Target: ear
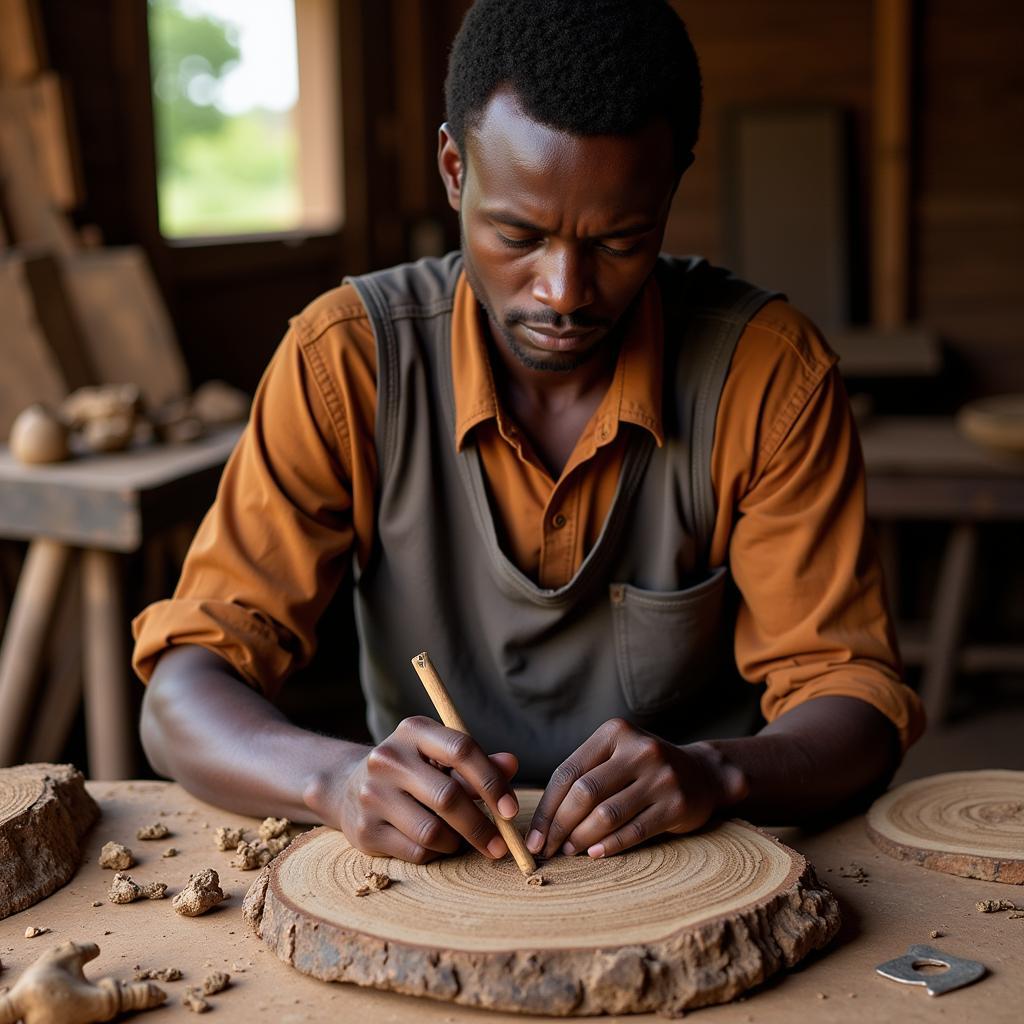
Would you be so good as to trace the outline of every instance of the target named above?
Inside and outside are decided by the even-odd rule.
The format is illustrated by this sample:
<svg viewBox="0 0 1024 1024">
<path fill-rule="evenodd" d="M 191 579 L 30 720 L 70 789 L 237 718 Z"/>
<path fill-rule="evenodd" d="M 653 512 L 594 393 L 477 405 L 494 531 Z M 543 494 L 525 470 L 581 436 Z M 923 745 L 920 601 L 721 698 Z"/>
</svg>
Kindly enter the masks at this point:
<svg viewBox="0 0 1024 1024">
<path fill-rule="evenodd" d="M 455 212 L 460 210 L 462 184 L 465 168 L 463 158 L 455 141 L 449 124 L 445 123 L 440 126 L 438 137 L 438 169 L 447 194 L 449 204 Z"/>
</svg>

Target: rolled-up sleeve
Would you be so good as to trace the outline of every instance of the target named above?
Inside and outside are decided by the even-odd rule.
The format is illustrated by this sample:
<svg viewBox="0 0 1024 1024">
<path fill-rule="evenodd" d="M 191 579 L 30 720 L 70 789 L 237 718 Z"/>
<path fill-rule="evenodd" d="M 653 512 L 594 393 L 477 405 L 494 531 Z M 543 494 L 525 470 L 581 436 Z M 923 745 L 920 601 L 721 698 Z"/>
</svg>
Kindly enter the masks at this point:
<svg viewBox="0 0 1024 1024">
<path fill-rule="evenodd" d="M 850 696 L 867 702 L 894 723 L 904 750 L 923 732 L 924 716 L 918 696 L 901 681 L 901 667 L 873 536 L 867 522 L 863 460 L 846 393 L 832 356 L 806 323 L 798 320 L 794 329 L 805 333 L 803 338 L 786 337 L 770 356 L 771 341 L 763 338 L 761 355 L 748 360 L 731 398 L 761 412 L 760 425 L 746 436 L 754 471 L 742 482 L 734 472 L 727 487 L 735 490 L 727 557 L 741 597 L 735 636 L 735 650 L 738 668 L 747 681 L 766 684 L 761 710 L 770 722 L 806 700 L 828 695 Z M 759 400 L 741 393 L 757 374 L 750 372 L 757 363 L 770 368 Z M 725 452 L 717 464 L 726 477 L 730 456 Z M 743 430 L 737 444 L 743 449 Z"/>
<path fill-rule="evenodd" d="M 161 653 L 173 645 L 200 645 L 222 656 L 241 677 L 272 699 L 289 673 L 308 662 L 314 652 L 316 624 L 349 567 L 354 548 L 353 489 L 366 489 L 365 466 L 353 468 L 353 427 L 345 413 L 354 399 L 339 382 L 338 364 L 348 358 L 353 364 L 351 388 L 374 388 L 373 368 L 360 363 L 358 346 L 350 352 L 339 351 L 338 335 L 345 327 L 343 315 L 325 331 L 311 328 L 311 318 L 296 318 L 274 356 L 257 390 L 249 421 L 225 468 L 215 501 L 194 538 L 173 596 L 148 607 L 133 621 L 134 669 L 147 682 Z"/>
</svg>

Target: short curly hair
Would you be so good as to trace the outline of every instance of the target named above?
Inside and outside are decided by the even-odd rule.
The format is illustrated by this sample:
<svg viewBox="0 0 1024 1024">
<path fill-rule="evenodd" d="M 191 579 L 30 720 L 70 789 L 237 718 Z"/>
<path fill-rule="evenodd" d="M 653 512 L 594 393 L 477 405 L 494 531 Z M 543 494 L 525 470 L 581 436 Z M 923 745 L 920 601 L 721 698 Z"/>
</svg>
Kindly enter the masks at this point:
<svg viewBox="0 0 1024 1024">
<path fill-rule="evenodd" d="M 467 129 L 472 129 L 498 87 L 511 87 L 530 117 L 556 130 L 579 136 L 633 134 L 656 116 L 665 116 L 671 124 L 677 168 L 687 167 L 699 132 L 702 92 L 698 60 L 685 25 L 666 0 L 477 0 L 465 17 L 452 46 L 445 85 L 447 120 L 456 143 L 463 154 Z"/>
</svg>

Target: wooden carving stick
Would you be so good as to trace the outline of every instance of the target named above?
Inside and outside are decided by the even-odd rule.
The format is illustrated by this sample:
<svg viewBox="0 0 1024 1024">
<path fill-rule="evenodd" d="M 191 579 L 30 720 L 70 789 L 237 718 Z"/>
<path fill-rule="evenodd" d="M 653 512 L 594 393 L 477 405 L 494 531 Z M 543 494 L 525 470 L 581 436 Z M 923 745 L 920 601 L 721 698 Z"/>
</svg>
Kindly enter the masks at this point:
<svg viewBox="0 0 1024 1024">
<path fill-rule="evenodd" d="M 413 666 L 444 725 L 450 728 L 470 735 L 469 731 L 455 707 L 447 690 L 435 669 L 427 653 L 423 652 L 411 659 Z M 526 877 L 536 872 L 536 863 L 515 826 L 514 822 L 495 815 L 494 821 L 521 871 Z"/>
</svg>

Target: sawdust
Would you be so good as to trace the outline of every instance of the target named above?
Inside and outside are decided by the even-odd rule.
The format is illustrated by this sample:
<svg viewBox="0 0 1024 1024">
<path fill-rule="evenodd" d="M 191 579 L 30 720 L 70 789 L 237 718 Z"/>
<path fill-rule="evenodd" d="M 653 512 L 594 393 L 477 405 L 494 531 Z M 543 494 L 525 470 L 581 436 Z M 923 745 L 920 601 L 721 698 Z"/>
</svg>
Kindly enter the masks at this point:
<svg viewBox="0 0 1024 1024">
<path fill-rule="evenodd" d="M 246 828 L 234 828 L 227 826 L 221 826 L 216 829 L 214 840 L 217 849 L 226 852 L 236 850 L 240 843 L 244 841 Z"/>
<path fill-rule="evenodd" d="M 839 871 L 840 877 L 852 879 L 860 885 L 865 885 L 869 883 L 870 877 L 867 871 L 859 864 L 852 862 L 848 865 L 840 866 Z"/>
<path fill-rule="evenodd" d="M 102 847 L 98 861 L 99 867 L 123 872 L 136 864 L 131 850 L 122 844 L 111 840 Z"/>
<path fill-rule="evenodd" d="M 135 981 L 151 980 L 165 982 L 171 982 L 181 980 L 183 976 L 181 969 L 176 967 L 171 967 L 156 969 L 142 969 L 140 965 L 136 964 L 134 968 L 133 977 Z"/>
<path fill-rule="evenodd" d="M 186 989 L 182 996 L 181 1002 L 186 1008 L 195 1013 L 203 1013 L 209 1011 L 211 1007 L 208 1001 L 204 998 L 200 989 L 192 987 Z"/>
<path fill-rule="evenodd" d="M 179 850 L 175 847 L 169 847 L 162 852 L 161 857 L 166 859 L 175 857 L 179 854 Z"/>
<path fill-rule="evenodd" d="M 1016 911 L 1019 909 L 1012 901 L 1005 899 L 989 899 L 976 902 L 977 911 L 983 913 L 996 913 L 1004 911 Z"/>
<path fill-rule="evenodd" d="M 388 874 L 369 871 L 364 876 L 367 880 L 366 884 L 358 886 L 354 891 L 354 896 L 361 897 L 385 890 L 391 885 L 392 880 Z"/>
<path fill-rule="evenodd" d="M 206 976 L 202 983 L 202 991 L 204 995 L 214 995 L 224 990 L 230 984 L 231 976 L 227 972 L 221 971 L 214 971 Z"/>
<path fill-rule="evenodd" d="M 166 898 L 167 883 L 155 882 L 139 884 L 134 881 L 131 876 L 123 872 L 115 873 L 107 898 L 111 903 L 120 904 L 127 904 L 143 898 L 154 900 Z"/>
<path fill-rule="evenodd" d="M 170 831 L 163 822 L 157 822 L 138 829 L 136 835 L 137 840 L 149 841 L 162 839 L 170 835 Z"/>
<path fill-rule="evenodd" d="M 31 939 L 48 933 L 52 930 L 48 927 L 40 927 L 30 926 L 25 929 L 24 935 L 26 939 Z"/>
<path fill-rule="evenodd" d="M 172 900 L 172 905 L 175 911 L 184 916 L 194 917 L 205 913 L 228 898 L 220 887 L 218 874 L 214 869 L 208 868 L 190 875 L 188 883 Z"/>
</svg>

